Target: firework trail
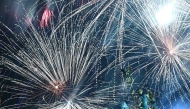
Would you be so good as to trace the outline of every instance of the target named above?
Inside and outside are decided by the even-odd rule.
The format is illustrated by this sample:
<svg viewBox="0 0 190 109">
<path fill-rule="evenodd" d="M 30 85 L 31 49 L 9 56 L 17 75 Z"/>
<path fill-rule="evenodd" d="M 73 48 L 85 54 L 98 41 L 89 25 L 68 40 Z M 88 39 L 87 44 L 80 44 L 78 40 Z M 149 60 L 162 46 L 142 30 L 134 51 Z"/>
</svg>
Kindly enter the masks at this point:
<svg viewBox="0 0 190 109">
<path fill-rule="evenodd" d="M 11 97 L 2 103 L 5 108 L 12 108 L 16 106 L 21 107 L 26 107 L 30 108 L 34 107 L 49 108 L 53 107 L 56 108 L 60 108 L 87 109 L 92 108 L 96 109 L 102 107 L 110 102 L 117 103 L 112 99 L 118 97 L 112 93 L 115 93 L 115 87 L 109 86 L 105 88 L 99 88 L 98 84 L 107 84 L 106 82 L 102 82 L 98 80 L 101 74 L 110 72 L 117 68 L 119 64 L 118 58 L 113 54 L 111 54 L 112 50 L 112 45 L 114 37 L 111 30 L 103 30 L 111 25 L 104 23 L 95 23 L 98 21 L 104 21 L 105 18 L 101 18 L 102 13 L 104 13 L 113 1 L 96 1 L 97 8 L 92 7 L 94 1 L 89 2 L 79 8 L 72 10 L 72 6 L 73 2 L 70 2 L 66 5 L 59 1 L 54 3 L 57 7 L 57 3 L 62 3 L 61 8 L 57 8 L 58 14 L 56 17 L 56 23 L 53 19 L 49 20 L 49 24 L 50 31 L 43 28 L 37 28 L 31 23 L 28 28 L 22 28 L 22 22 L 17 25 L 20 29 L 21 33 L 17 34 L 3 24 L 12 34 L 12 38 L 1 30 L 3 36 L 7 38 L 8 43 L 1 41 L 1 45 L 3 46 L 3 50 L 7 52 L 4 56 L 3 63 L 6 67 L 18 74 L 19 78 L 5 75 L 1 75 L 1 78 L 12 83 L 3 85 L 3 93 L 14 93 Z M 21 99 L 20 103 L 9 105 L 6 103 L 15 99 Z M 101 65 L 102 60 L 106 61 L 107 65 L 101 68 L 96 66 Z M 64 13 L 69 9 L 68 14 Z M 89 11 L 84 12 L 85 8 Z M 100 10 L 100 13 L 94 9 Z M 109 59 L 110 56 L 115 59 Z M 37 14 L 34 18 L 38 18 Z"/>
</svg>

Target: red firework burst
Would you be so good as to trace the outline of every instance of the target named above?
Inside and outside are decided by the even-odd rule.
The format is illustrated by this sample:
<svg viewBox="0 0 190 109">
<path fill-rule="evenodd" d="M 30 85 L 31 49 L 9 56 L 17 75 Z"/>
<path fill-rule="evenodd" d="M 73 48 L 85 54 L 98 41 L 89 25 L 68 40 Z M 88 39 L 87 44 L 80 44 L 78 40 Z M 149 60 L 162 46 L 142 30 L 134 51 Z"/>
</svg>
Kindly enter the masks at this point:
<svg viewBox="0 0 190 109">
<path fill-rule="evenodd" d="M 40 23 L 40 27 L 47 27 L 48 25 L 48 23 L 52 16 L 53 17 L 54 16 L 53 11 L 52 11 L 47 7 L 46 7 L 42 15 L 42 17 Z"/>
</svg>

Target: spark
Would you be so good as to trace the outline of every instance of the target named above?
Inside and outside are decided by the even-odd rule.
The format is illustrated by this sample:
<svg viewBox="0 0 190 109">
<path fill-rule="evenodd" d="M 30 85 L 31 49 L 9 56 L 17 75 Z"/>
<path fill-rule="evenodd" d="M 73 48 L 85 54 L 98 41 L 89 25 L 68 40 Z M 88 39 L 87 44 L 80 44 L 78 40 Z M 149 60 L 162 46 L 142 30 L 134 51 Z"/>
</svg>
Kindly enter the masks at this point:
<svg viewBox="0 0 190 109">
<path fill-rule="evenodd" d="M 170 50 L 170 54 L 173 55 L 174 51 L 172 50 Z"/>
<path fill-rule="evenodd" d="M 56 89 L 58 89 L 58 86 L 55 86 Z"/>
</svg>

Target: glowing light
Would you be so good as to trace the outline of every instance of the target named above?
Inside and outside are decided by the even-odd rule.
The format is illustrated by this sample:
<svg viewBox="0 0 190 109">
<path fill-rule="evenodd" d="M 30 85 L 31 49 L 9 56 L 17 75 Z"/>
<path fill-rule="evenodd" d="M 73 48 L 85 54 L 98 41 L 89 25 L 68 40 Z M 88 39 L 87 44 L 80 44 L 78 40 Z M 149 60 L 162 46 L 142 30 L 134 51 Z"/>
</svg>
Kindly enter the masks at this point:
<svg viewBox="0 0 190 109">
<path fill-rule="evenodd" d="M 173 6 L 170 4 L 168 5 L 166 5 L 159 10 L 156 14 L 156 19 L 159 24 L 163 26 L 168 24 L 172 21 L 173 17 L 173 13 L 172 15 L 173 10 Z"/>
<path fill-rule="evenodd" d="M 58 86 L 55 86 L 55 89 L 58 89 Z"/>
<path fill-rule="evenodd" d="M 171 56 L 173 54 L 173 50 L 171 50 L 170 52 Z"/>
<path fill-rule="evenodd" d="M 48 22 L 49 22 L 52 16 L 54 16 L 53 11 L 52 11 L 48 8 L 46 8 L 43 13 L 40 23 L 40 27 L 47 27 L 48 26 Z"/>
</svg>

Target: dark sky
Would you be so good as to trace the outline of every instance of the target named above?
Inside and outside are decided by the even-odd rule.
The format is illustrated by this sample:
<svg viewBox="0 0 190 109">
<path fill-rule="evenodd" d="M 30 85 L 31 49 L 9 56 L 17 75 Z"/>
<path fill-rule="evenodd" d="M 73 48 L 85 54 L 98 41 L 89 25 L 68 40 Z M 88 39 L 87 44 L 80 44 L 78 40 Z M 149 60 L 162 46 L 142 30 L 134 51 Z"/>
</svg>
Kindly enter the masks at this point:
<svg viewBox="0 0 190 109">
<path fill-rule="evenodd" d="M 18 26 L 17 28 L 15 25 L 19 19 L 21 19 L 25 18 L 24 15 L 25 12 L 23 6 L 21 5 L 24 5 L 25 9 L 28 10 L 30 6 L 34 3 L 34 0 L 21 0 L 23 4 L 19 4 L 18 1 L 20 0 L 0 0 L 0 22 L 4 23 L 6 25 L 12 30 L 15 32 L 19 32 Z M 4 26 L 0 25 L 0 28 L 7 34 L 9 34 L 8 30 L 6 30 Z M 6 41 L 6 39 L 3 39 L 2 35 L 1 37 L 0 35 L 0 40 L 2 40 Z M 165 107 L 169 106 L 168 103 L 169 102 L 167 102 L 164 103 L 166 104 L 162 103 L 167 106 Z M 79 0 L 78 3 L 79 4 L 81 4 L 82 0 Z M 37 24 L 38 26 L 38 21 L 32 21 Z M 179 102 L 177 101 L 179 104 L 183 105 L 180 100 Z M 89 0 L 84 0 L 84 3 L 88 1 Z M 177 96 L 177 100 L 181 97 Z M 27 25 L 24 26 L 27 28 Z M 0 48 L 1 52 L 0 53 L 2 53 L 2 51 Z M 189 105 L 187 102 L 186 105 Z M 180 108 L 183 109 L 187 109 L 185 108 Z M 173 104 L 174 106 L 175 108 L 175 104 Z M 0 34 L 2 34 L 1 31 Z M 9 73 L 11 73 L 10 70 Z M 165 100 L 164 98 L 163 101 Z M 37 8 L 39 8 L 38 6 Z M 1 79 L 0 81 L 2 81 Z M 176 93 L 175 91 L 174 93 Z M 175 101 L 174 103 L 176 103 Z M 34 12 L 35 14 L 35 11 Z"/>
</svg>

